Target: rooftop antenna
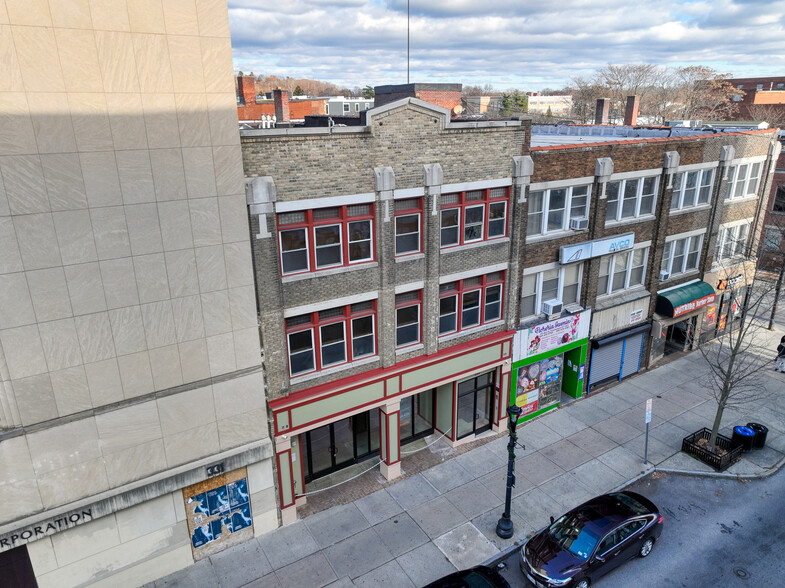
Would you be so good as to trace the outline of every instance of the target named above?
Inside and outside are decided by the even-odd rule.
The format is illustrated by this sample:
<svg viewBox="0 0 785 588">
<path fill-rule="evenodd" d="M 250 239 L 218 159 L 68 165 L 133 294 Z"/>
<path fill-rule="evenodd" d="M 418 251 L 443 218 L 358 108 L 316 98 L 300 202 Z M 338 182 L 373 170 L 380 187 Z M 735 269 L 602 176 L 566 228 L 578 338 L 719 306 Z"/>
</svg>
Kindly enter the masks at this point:
<svg viewBox="0 0 785 588">
<path fill-rule="evenodd" d="M 410 10 L 410 0 L 407 0 L 407 86 L 410 82 L 410 30 L 409 26 Z"/>
</svg>

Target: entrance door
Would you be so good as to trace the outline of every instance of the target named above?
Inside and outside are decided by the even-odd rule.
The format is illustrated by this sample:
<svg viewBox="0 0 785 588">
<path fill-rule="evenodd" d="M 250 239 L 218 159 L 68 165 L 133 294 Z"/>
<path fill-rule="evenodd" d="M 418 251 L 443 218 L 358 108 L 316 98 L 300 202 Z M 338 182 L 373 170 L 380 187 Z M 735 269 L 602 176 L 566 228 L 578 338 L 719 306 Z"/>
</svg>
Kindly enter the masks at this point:
<svg viewBox="0 0 785 588">
<path fill-rule="evenodd" d="M 433 433 L 433 411 L 435 390 L 429 390 L 416 395 L 402 399 L 400 407 L 400 443 L 402 445 Z"/>
<path fill-rule="evenodd" d="M 307 432 L 300 438 L 304 438 L 303 448 L 304 452 L 305 482 L 308 483 L 316 479 L 378 454 L 379 444 L 379 419 L 378 408 L 329 424 Z"/>
<path fill-rule="evenodd" d="M 491 419 L 494 407 L 495 383 L 495 371 L 491 371 L 465 381 L 458 383 L 458 398 L 457 409 L 456 438 L 459 439 L 472 434 L 479 434 L 491 428 Z"/>
<path fill-rule="evenodd" d="M 0 553 L 0 578 L 4 587 L 9 588 L 33 588 L 37 587 L 37 583 L 26 545 L 25 545 Z"/>
</svg>

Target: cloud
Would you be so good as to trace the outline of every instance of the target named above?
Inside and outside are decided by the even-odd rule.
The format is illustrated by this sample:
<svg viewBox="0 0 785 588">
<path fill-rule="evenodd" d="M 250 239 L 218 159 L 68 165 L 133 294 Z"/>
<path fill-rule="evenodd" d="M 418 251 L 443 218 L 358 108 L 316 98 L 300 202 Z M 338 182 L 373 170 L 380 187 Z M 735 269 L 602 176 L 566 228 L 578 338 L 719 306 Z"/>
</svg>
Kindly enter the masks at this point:
<svg viewBox="0 0 785 588">
<path fill-rule="evenodd" d="M 426 82 L 450 81 L 471 85 L 490 83 L 500 89 L 514 86 L 523 89 L 564 86 L 573 76 L 586 75 L 609 63 L 649 63 L 674 66 L 707 65 L 740 77 L 781 74 L 785 69 L 785 0 L 682 0 L 674 3 L 662 0 L 563 0 L 551 3 L 510 0 L 410 0 L 409 28 L 411 81 Z M 228 0 L 235 67 L 244 71 L 320 79 L 348 87 L 406 83 L 407 35 L 406 0 Z"/>
</svg>

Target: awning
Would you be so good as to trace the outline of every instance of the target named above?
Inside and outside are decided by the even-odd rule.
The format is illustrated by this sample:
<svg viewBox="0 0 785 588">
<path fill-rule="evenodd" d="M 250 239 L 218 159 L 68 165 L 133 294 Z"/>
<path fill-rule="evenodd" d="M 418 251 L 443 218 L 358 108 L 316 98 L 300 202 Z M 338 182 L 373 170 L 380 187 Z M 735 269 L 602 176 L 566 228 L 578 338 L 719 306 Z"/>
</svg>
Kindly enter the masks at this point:
<svg viewBox="0 0 785 588">
<path fill-rule="evenodd" d="M 714 288 L 709 284 L 703 281 L 698 281 L 687 285 L 669 290 L 658 295 L 656 305 L 655 312 L 661 316 L 676 317 L 698 310 L 715 301 L 716 298 Z"/>
</svg>

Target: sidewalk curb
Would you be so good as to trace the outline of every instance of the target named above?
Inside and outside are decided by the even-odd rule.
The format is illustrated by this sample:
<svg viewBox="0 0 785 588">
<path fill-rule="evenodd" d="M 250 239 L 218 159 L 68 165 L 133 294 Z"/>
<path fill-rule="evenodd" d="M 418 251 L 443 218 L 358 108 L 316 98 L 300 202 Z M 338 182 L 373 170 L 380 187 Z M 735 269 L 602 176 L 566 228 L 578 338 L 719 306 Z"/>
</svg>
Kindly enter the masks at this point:
<svg viewBox="0 0 785 588">
<path fill-rule="evenodd" d="M 529 538 L 526 539 L 515 544 L 511 545 L 492 557 L 481 564 L 493 568 L 510 555 L 521 548 Z M 636 482 L 640 479 L 656 471 L 655 466 L 650 466 L 648 469 L 624 483 L 609 491 L 610 492 L 617 492 Z"/>
<path fill-rule="evenodd" d="M 748 475 L 719 472 L 709 472 L 693 470 L 681 470 L 651 466 L 645 471 L 613 489 L 609 492 L 618 492 L 631 485 L 643 478 L 657 472 L 676 475 L 703 477 L 720 479 L 751 480 L 765 479 L 779 472 L 785 465 L 785 457 L 784 457 L 770 467 L 770 470 L 761 474 Z M 506 559 L 525 544 L 527 539 L 506 548 L 482 563 L 483 565 L 494 568 L 502 561 Z"/>
</svg>

